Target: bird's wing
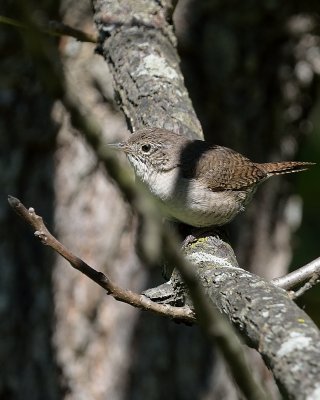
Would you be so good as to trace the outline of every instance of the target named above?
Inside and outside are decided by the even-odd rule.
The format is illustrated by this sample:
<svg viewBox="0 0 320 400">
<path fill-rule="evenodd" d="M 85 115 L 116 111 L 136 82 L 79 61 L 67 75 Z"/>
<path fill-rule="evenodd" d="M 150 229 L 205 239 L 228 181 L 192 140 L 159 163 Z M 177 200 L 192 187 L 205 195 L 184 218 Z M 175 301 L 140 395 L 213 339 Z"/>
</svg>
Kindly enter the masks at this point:
<svg viewBox="0 0 320 400">
<path fill-rule="evenodd" d="M 209 147 L 205 142 L 195 141 L 189 151 L 186 149 L 183 157 L 183 161 L 180 165 L 184 177 L 190 179 L 198 179 L 212 191 L 231 190 L 239 190 L 247 188 L 266 178 L 267 174 L 263 171 L 254 163 L 247 158 L 236 152 L 228 148 L 217 146 Z"/>
</svg>

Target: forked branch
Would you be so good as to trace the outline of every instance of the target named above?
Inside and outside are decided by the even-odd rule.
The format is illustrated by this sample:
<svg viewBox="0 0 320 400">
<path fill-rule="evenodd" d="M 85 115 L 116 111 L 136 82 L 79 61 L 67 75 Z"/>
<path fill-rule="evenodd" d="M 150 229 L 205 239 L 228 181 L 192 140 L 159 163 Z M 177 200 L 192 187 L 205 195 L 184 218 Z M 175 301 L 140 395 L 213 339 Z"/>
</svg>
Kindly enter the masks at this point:
<svg viewBox="0 0 320 400">
<path fill-rule="evenodd" d="M 319 283 L 320 277 L 320 256 L 318 258 L 288 274 L 282 277 L 276 278 L 271 281 L 273 284 L 286 290 L 292 289 L 294 287 L 305 282 L 306 282 L 303 287 L 303 290 L 299 290 L 295 293 L 293 298 L 296 298 L 300 296 L 316 284 Z"/>
</svg>

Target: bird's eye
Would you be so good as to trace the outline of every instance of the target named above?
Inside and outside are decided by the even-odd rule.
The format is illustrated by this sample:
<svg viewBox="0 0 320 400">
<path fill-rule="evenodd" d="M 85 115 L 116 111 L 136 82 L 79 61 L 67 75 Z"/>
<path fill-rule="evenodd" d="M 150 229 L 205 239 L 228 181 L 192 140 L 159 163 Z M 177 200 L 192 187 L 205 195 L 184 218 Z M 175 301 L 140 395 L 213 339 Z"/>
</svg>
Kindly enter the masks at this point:
<svg viewBox="0 0 320 400">
<path fill-rule="evenodd" d="M 145 144 L 141 146 L 141 149 L 144 153 L 148 153 L 151 149 L 151 145 L 149 144 Z"/>
</svg>

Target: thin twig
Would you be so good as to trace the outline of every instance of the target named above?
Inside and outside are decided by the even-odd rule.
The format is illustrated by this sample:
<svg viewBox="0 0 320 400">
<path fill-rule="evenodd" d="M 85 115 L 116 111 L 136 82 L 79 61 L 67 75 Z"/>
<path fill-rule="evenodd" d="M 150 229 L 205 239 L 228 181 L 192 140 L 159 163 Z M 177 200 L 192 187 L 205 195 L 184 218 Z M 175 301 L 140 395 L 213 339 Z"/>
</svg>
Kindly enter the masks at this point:
<svg viewBox="0 0 320 400">
<path fill-rule="evenodd" d="M 295 292 L 293 291 L 289 292 L 289 294 L 292 300 L 294 300 L 301 296 L 306 292 L 312 288 L 314 286 L 320 282 L 320 276 L 317 274 L 316 274 L 312 276 L 308 282 L 307 282 L 300 288 L 296 291 Z"/>
<path fill-rule="evenodd" d="M 80 271 L 108 292 L 107 293 L 117 300 L 131 305 L 140 309 L 152 311 L 161 315 L 189 323 L 196 323 L 195 313 L 188 307 L 175 307 L 168 305 L 164 305 L 153 302 L 144 296 L 122 288 L 118 286 L 113 282 L 103 273 L 96 270 L 84 262 L 83 260 L 76 256 L 58 241 L 49 231 L 45 225 L 41 216 L 37 215 L 32 207 L 27 209 L 16 197 L 8 196 L 9 204 L 18 215 L 35 229 L 34 235 L 39 238 L 42 243 L 50 247 L 58 253 L 70 263 L 72 267 Z"/>
<path fill-rule="evenodd" d="M 76 29 L 57 21 L 49 21 L 48 27 L 44 26 L 40 27 L 41 32 L 53 36 L 69 36 L 74 38 L 82 42 L 97 43 L 97 35 L 92 34 Z M 10 25 L 22 29 L 26 29 L 30 30 L 34 29 L 34 27 L 17 20 L 1 15 L 0 16 L 0 23 Z"/>
<path fill-rule="evenodd" d="M 295 285 L 301 284 L 310 279 L 314 276 L 320 277 L 320 257 L 316 258 L 316 259 L 294 271 L 282 277 L 276 278 L 270 281 L 273 284 L 286 290 L 292 289 Z"/>
</svg>

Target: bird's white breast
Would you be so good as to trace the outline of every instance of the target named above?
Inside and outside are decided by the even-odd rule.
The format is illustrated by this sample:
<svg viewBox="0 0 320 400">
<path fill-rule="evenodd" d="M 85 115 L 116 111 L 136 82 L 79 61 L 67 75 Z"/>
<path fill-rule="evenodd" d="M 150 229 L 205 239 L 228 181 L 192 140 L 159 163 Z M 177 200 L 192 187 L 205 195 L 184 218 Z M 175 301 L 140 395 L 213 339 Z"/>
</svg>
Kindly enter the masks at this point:
<svg viewBox="0 0 320 400">
<path fill-rule="evenodd" d="M 243 204 L 247 202 L 247 193 L 239 191 L 213 191 L 204 186 L 198 181 L 181 177 L 179 169 L 175 168 L 169 171 L 164 171 L 158 172 L 149 168 L 145 170 L 142 179 L 148 186 L 150 190 L 161 202 L 163 212 L 169 216 L 190 225 L 200 227 L 222 225 L 228 222 L 243 209 Z"/>
</svg>

